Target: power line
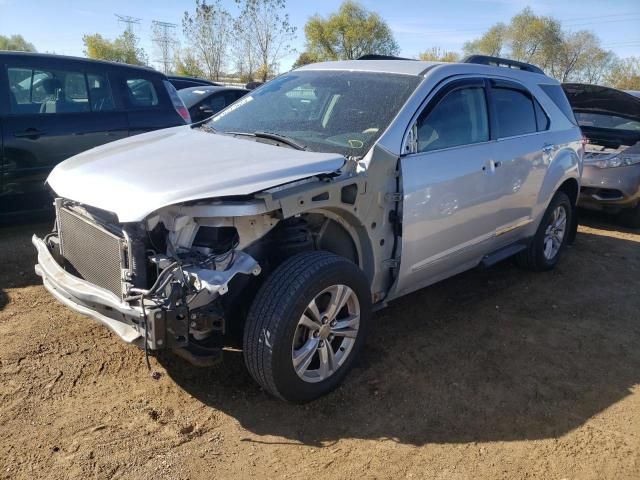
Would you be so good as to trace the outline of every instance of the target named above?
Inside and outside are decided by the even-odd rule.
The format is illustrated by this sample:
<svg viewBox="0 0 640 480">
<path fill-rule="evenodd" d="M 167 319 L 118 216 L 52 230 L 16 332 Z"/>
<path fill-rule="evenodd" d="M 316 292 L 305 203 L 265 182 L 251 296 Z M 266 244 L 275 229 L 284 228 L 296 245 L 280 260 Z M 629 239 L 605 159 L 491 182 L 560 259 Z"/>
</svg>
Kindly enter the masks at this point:
<svg viewBox="0 0 640 480">
<path fill-rule="evenodd" d="M 152 22 L 152 42 L 159 50 L 161 58 L 156 61 L 160 62 L 163 66 L 163 72 L 166 74 L 170 72 L 173 61 L 173 50 L 177 43 L 178 43 L 175 37 L 176 24 L 154 20 Z"/>
<path fill-rule="evenodd" d="M 125 30 L 130 33 L 133 33 L 133 26 L 141 23 L 142 19 L 140 18 L 125 15 L 115 14 L 118 20 L 118 23 L 125 23 Z"/>
</svg>

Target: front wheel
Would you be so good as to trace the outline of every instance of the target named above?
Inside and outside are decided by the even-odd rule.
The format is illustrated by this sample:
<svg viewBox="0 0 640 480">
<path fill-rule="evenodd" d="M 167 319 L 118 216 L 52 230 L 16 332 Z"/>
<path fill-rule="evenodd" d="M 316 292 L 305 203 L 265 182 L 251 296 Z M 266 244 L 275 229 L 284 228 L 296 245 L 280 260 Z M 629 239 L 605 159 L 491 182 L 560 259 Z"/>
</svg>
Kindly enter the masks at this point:
<svg viewBox="0 0 640 480">
<path fill-rule="evenodd" d="M 541 222 L 535 235 L 525 250 L 516 255 L 516 262 L 522 267 L 535 271 L 543 271 L 552 269 L 558 262 L 562 252 L 569 240 L 572 223 L 573 208 L 568 196 L 563 191 L 557 191 L 544 214 Z"/>
<path fill-rule="evenodd" d="M 252 377 L 264 388 L 272 394 L 288 401 L 299 403 L 310 401 L 335 389 L 346 376 L 363 345 L 371 312 L 371 296 L 368 282 L 362 271 L 351 261 L 328 252 L 316 251 L 302 253 L 290 258 L 277 268 L 261 287 L 251 307 L 246 321 L 243 346 L 245 362 Z"/>
</svg>

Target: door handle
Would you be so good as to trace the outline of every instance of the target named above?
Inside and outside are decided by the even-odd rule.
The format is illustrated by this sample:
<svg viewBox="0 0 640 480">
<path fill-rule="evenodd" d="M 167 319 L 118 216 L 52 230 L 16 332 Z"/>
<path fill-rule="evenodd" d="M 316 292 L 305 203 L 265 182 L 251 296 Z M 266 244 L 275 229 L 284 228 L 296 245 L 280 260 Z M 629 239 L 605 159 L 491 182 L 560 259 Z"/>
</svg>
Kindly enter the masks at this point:
<svg viewBox="0 0 640 480">
<path fill-rule="evenodd" d="M 542 149 L 542 151 L 543 153 L 548 155 L 552 153 L 555 149 L 556 148 L 555 145 L 551 144 L 545 144 Z"/>
<path fill-rule="evenodd" d="M 19 138 L 25 138 L 34 139 L 34 140 L 45 134 L 45 132 L 37 129 L 35 128 L 29 128 L 21 132 L 16 132 L 14 133 L 14 137 Z"/>
</svg>

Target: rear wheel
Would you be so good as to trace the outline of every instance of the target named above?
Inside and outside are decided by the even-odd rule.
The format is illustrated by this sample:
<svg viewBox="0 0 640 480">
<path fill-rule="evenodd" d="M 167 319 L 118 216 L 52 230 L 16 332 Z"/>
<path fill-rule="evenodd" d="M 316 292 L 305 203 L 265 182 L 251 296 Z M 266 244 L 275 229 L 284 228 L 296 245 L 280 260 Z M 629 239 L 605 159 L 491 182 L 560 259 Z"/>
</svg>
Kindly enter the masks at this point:
<svg viewBox="0 0 640 480">
<path fill-rule="evenodd" d="M 368 283 L 362 271 L 351 261 L 327 252 L 320 251 L 297 254 L 280 265 L 264 283 L 251 307 L 246 321 L 243 346 L 246 365 L 251 375 L 261 386 L 274 395 L 289 401 L 300 403 L 310 401 L 335 389 L 347 374 L 363 345 L 371 312 L 371 296 Z"/>
<path fill-rule="evenodd" d="M 534 237 L 529 244 L 527 248 L 516 256 L 516 262 L 523 267 L 535 271 L 543 271 L 552 269 L 559 260 L 560 256 L 570 237 L 570 229 L 572 225 L 572 219 L 573 211 L 571 203 L 567 195 L 559 190 L 554 196 L 545 213 Z"/>
</svg>

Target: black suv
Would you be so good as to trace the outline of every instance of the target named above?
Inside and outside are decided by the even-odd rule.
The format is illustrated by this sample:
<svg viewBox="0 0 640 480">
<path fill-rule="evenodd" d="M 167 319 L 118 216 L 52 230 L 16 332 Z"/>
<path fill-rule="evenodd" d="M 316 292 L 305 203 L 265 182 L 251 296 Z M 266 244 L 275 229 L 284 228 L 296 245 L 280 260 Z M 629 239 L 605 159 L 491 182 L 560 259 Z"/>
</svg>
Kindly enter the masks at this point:
<svg viewBox="0 0 640 480">
<path fill-rule="evenodd" d="M 6 221 L 18 215 L 50 208 L 52 201 L 44 186 L 47 175 L 56 164 L 80 152 L 99 145 L 143 132 L 190 123 L 189 113 L 166 76 L 149 68 L 64 56 L 0 51 L 0 221 Z"/>
</svg>

